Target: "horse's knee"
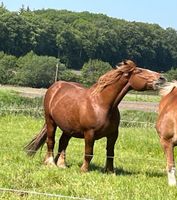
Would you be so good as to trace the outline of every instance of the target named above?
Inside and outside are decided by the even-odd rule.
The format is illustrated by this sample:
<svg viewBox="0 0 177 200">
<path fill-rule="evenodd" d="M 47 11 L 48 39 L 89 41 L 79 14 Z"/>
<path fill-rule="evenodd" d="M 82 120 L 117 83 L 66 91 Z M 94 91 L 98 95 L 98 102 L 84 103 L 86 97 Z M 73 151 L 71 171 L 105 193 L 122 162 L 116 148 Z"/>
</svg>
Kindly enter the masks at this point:
<svg viewBox="0 0 177 200">
<path fill-rule="evenodd" d="M 172 145 L 172 141 L 171 140 L 167 140 L 161 137 L 160 139 L 160 143 L 162 147 L 164 150 L 165 151 L 171 147 Z"/>
</svg>

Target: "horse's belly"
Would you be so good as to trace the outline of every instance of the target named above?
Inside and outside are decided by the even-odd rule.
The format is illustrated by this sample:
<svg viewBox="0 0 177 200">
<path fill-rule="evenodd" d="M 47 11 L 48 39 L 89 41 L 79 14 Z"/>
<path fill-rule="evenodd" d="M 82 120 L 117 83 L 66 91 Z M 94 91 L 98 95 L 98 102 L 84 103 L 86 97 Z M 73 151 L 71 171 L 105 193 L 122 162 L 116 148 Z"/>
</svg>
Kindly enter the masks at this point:
<svg viewBox="0 0 177 200">
<path fill-rule="evenodd" d="M 55 120 L 55 122 L 60 129 L 64 132 L 71 133 L 71 134 L 76 133 L 81 133 L 82 131 L 79 123 L 78 122 L 71 119 L 67 119 L 69 118 L 65 119 L 65 118 L 63 119 L 58 118 L 53 120 Z"/>
<path fill-rule="evenodd" d="M 52 109 L 50 114 L 55 122 L 60 128 L 62 130 L 66 132 L 74 132 L 76 133 L 81 132 L 81 129 L 79 117 L 79 108 L 78 103 L 75 99 L 69 98 L 63 98 L 62 100 L 58 101 Z"/>
<path fill-rule="evenodd" d="M 58 122 L 57 125 L 63 132 L 71 136 L 71 137 L 80 138 L 84 138 L 84 133 L 81 129 L 80 126 L 72 124 L 72 125 L 69 123 L 65 121 L 66 122 L 60 121 L 62 122 Z"/>
</svg>

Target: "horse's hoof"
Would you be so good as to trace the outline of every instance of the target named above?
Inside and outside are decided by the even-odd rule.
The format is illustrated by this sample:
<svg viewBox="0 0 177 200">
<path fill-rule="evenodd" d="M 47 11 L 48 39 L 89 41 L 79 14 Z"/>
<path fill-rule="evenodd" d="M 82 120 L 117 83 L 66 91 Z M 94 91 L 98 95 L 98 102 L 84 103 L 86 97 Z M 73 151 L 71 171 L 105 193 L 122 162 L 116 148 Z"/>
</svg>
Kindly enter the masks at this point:
<svg viewBox="0 0 177 200">
<path fill-rule="evenodd" d="M 177 185 L 177 184 L 172 183 L 174 184 L 169 183 L 168 185 L 171 187 L 175 187 L 174 186 L 176 187 Z"/>
<path fill-rule="evenodd" d="M 115 171 L 113 167 L 108 168 L 110 167 L 105 167 L 104 169 L 104 173 L 113 174 L 115 174 Z"/>
<path fill-rule="evenodd" d="M 171 186 L 177 186 L 177 184 L 175 174 L 175 169 L 176 168 L 172 169 L 168 172 L 168 185 Z"/>
<path fill-rule="evenodd" d="M 56 167 L 55 163 L 44 163 L 46 166 L 50 168 L 51 166 L 51 168 Z"/>
<path fill-rule="evenodd" d="M 59 168 L 66 169 L 68 167 L 64 164 L 57 164 L 58 169 Z"/>
<path fill-rule="evenodd" d="M 63 169 L 67 168 L 67 166 L 65 160 L 63 159 L 58 158 L 57 162 L 56 159 L 55 160 L 56 162 L 55 162 L 58 168 L 63 168 Z"/>
<path fill-rule="evenodd" d="M 50 167 L 51 167 L 55 166 L 56 168 L 56 165 L 53 158 L 52 157 L 48 157 L 50 158 L 45 159 L 44 164 Z"/>
<path fill-rule="evenodd" d="M 85 173 L 89 171 L 88 168 L 82 166 L 81 169 L 80 167 L 81 172 Z"/>
<path fill-rule="evenodd" d="M 169 180 L 168 183 L 169 186 L 177 186 L 176 180 Z"/>
<path fill-rule="evenodd" d="M 110 170 L 106 169 L 105 168 L 104 173 L 110 174 L 114 174 L 112 175 L 116 174 L 114 170 Z"/>
</svg>

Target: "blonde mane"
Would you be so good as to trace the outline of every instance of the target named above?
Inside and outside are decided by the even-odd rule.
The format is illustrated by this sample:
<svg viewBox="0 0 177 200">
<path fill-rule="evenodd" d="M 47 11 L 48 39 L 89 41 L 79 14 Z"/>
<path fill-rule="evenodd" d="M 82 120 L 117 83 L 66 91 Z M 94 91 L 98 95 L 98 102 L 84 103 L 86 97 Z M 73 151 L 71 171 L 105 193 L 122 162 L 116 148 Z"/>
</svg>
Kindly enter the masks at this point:
<svg viewBox="0 0 177 200">
<path fill-rule="evenodd" d="M 168 94 L 172 91 L 174 87 L 177 87 L 177 81 L 174 80 L 174 81 L 166 83 L 164 87 L 162 89 L 161 87 L 160 94 L 162 96 L 164 96 Z"/>
<path fill-rule="evenodd" d="M 133 71 L 136 67 L 135 63 L 132 61 L 128 60 L 123 62 L 122 62 L 117 66 L 116 66 L 117 68 L 107 72 L 107 73 L 103 75 L 99 78 L 97 84 L 96 82 L 96 86 L 92 93 L 94 95 L 99 93 L 106 87 L 119 80 L 122 74 L 122 73 L 127 72 L 127 73 Z"/>
</svg>

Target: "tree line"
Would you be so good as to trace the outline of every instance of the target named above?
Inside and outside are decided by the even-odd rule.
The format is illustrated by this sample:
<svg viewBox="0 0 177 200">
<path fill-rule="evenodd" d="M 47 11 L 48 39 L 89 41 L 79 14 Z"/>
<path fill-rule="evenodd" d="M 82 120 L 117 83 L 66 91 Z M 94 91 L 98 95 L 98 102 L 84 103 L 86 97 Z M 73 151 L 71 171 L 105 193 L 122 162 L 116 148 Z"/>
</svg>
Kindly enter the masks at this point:
<svg viewBox="0 0 177 200">
<path fill-rule="evenodd" d="M 112 18 L 102 14 L 94 14 L 87 12 L 78 13 L 65 10 L 44 9 L 31 11 L 28 7 L 26 10 L 23 6 L 18 12 L 11 12 L 6 9 L 4 5 L 0 5 L 0 10 L 0 70 L 0 83 L 24 84 L 25 82 L 31 86 L 46 87 L 53 81 L 52 77 L 55 72 L 56 63 L 59 63 L 59 75 L 61 79 L 70 80 L 78 80 L 78 76 L 74 74 L 70 69 L 83 70 L 84 64 L 95 63 L 102 63 L 97 71 L 102 71 L 101 67 L 106 65 L 113 66 L 124 59 L 132 59 L 141 66 L 157 71 L 167 71 L 173 68 L 175 72 L 177 64 L 177 30 L 170 28 L 164 29 L 157 24 L 152 24 L 136 22 L 130 22 L 123 20 Z M 46 77 L 47 82 L 43 81 L 44 74 L 52 80 L 49 81 Z M 27 81 L 26 77 L 30 77 L 31 72 L 31 78 Z M 40 78 L 43 82 L 37 83 Z M 80 81 L 86 82 L 82 77 Z M 37 75 L 39 70 L 42 75 Z M 31 83 L 33 79 L 34 84 Z"/>
<path fill-rule="evenodd" d="M 106 62 L 99 60 L 90 60 L 84 64 L 82 68 L 79 73 L 67 68 L 65 64 L 61 63 L 59 59 L 51 56 L 40 56 L 31 51 L 25 55 L 18 58 L 14 56 L 5 54 L 4 52 L 0 52 L 0 84 L 7 84 L 23 86 L 42 88 L 42 87 L 47 88 L 53 83 L 57 80 L 61 80 L 79 82 L 86 86 L 90 86 L 95 83 L 100 76 L 112 68 L 110 64 Z"/>
</svg>

